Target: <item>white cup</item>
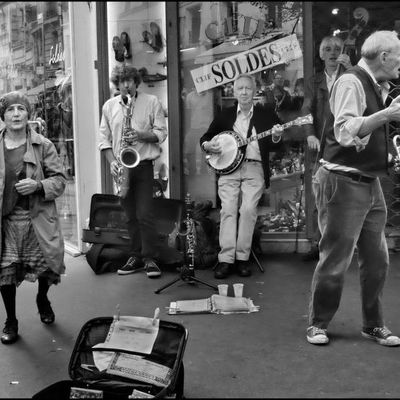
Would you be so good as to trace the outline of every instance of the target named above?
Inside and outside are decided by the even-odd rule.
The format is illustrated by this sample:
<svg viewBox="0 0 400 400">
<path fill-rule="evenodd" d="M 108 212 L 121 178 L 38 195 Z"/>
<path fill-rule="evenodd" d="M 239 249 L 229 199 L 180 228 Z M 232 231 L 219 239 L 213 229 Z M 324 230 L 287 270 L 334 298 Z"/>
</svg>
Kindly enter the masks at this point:
<svg viewBox="0 0 400 400">
<path fill-rule="evenodd" d="M 233 283 L 234 293 L 235 297 L 243 297 L 243 289 L 244 285 L 241 283 L 235 283 L 234 285 Z"/>
<path fill-rule="evenodd" d="M 219 283 L 218 288 L 219 295 L 223 296 L 227 296 L 228 292 L 228 284 L 220 284 Z"/>
</svg>

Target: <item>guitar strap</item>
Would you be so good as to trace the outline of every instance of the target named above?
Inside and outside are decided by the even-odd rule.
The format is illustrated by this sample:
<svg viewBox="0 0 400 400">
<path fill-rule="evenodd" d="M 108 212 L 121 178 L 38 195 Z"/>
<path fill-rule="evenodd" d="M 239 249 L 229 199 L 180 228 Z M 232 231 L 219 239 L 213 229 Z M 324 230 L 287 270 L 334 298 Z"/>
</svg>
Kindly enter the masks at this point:
<svg viewBox="0 0 400 400">
<path fill-rule="evenodd" d="M 247 137 L 245 138 L 249 138 L 252 134 L 252 130 L 254 126 L 253 120 L 254 116 L 254 113 L 253 116 L 250 120 L 249 125 L 249 127 L 247 133 Z M 247 143 L 246 145 L 242 147 L 243 151 L 244 155 L 245 154 L 247 147 Z"/>
</svg>

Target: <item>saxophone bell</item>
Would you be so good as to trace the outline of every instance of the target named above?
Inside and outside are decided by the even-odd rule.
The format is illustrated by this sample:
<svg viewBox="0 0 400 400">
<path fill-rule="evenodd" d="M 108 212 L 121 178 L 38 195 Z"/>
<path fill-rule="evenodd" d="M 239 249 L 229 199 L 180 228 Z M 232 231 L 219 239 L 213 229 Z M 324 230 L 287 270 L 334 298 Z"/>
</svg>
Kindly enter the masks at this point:
<svg viewBox="0 0 400 400">
<path fill-rule="evenodd" d="M 127 147 L 122 148 L 119 155 L 120 161 L 122 165 L 123 166 L 127 168 L 134 168 L 139 164 L 140 160 L 140 156 L 138 152 L 135 148 L 131 146 L 127 146 Z"/>
</svg>

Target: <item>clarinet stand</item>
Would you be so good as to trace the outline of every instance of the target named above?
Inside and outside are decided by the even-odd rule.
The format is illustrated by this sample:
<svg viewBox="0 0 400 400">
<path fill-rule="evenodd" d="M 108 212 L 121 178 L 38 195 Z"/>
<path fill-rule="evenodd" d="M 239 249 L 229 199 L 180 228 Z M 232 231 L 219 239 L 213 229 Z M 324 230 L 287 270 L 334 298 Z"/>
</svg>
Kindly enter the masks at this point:
<svg viewBox="0 0 400 400">
<path fill-rule="evenodd" d="M 186 233 L 182 235 L 186 237 L 185 259 L 185 263 L 180 269 L 180 276 L 154 291 L 158 294 L 165 289 L 171 286 L 177 282 L 181 280 L 189 284 L 200 283 L 209 287 L 217 291 L 219 290 L 216 286 L 201 280 L 195 276 L 194 261 L 194 256 L 196 243 L 195 242 L 195 228 L 192 217 L 192 203 L 190 199 L 190 195 L 188 193 L 185 198 L 186 210 Z"/>
</svg>

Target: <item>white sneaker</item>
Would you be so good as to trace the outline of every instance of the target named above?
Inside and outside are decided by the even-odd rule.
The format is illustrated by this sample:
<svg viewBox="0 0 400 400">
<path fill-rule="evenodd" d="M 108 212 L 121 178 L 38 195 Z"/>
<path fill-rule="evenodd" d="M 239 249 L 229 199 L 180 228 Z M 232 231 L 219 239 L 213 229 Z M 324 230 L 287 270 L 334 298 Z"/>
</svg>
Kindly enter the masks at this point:
<svg viewBox="0 0 400 400">
<path fill-rule="evenodd" d="M 153 278 L 160 277 L 161 275 L 161 270 L 153 260 L 147 260 L 145 263 L 145 269 L 146 273 L 149 278 Z"/>
<path fill-rule="evenodd" d="M 321 345 L 326 344 L 330 341 L 327 335 L 327 330 L 313 326 L 310 326 L 307 330 L 307 341 L 312 344 Z"/>
<path fill-rule="evenodd" d="M 363 337 L 373 340 L 377 341 L 380 345 L 389 346 L 400 346 L 400 337 L 393 335 L 391 331 L 386 327 L 376 327 L 374 328 L 365 328 L 361 333 Z"/>
</svg>

